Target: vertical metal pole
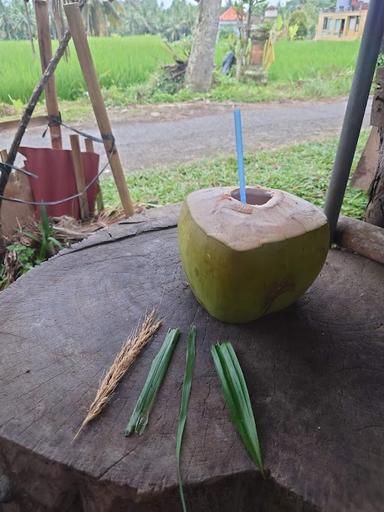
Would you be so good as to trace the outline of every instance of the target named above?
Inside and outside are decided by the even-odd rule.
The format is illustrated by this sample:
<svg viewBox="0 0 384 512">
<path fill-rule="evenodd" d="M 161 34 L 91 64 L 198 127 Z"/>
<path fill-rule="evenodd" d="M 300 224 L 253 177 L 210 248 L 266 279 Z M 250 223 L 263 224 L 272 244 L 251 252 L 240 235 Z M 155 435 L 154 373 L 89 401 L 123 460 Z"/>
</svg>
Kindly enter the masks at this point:
<svg viewBox="0 0 384 512">
<path fill-rule="evenodd" d="M 370 0 L 369 8 L 354 75 L 343 124 L 335 160 L 326 198 L 325 211 L 330 225 L 331 237 L 334 235 L 343 200 L 363 120 L 382 40 L 384 31 L 384 0 Z"/>
</svg>

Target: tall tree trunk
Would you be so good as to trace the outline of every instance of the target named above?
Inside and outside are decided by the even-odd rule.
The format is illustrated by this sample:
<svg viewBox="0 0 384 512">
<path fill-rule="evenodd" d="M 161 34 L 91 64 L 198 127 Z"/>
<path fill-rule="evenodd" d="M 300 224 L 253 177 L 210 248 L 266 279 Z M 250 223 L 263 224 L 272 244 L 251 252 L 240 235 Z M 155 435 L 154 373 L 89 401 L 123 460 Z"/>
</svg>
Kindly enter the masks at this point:
<svg viewBox="0 0 384 512">
<path fill-rule="evenodd" d="M 376 173 L 369 190 L 369 201 L 365 213 L 365 221 L 384 228 L 384 129 L 380 128 L 380 145 L 378 165 Z"/>
<path fill-rule="evenodd" d="M 378 163 L 376 173 L 369 190 L 369 199 L 364 218 L 365 221 L 384 228 L 384 111 L 383 107 L 384 97 L 384 67 L 382 66 L 377 69 L 376 76 L 376 82 L 377 86 L 372 105 L 371 120 L 371 124 L 379 129 L 380 143 Z M 384 39 L 381 46 L 383 47 Z"/>
<path fill-rule="evenodd" d="M 247 41 L 249 40 L 251 35 L 252 17 L 253 12 L 254 0 L 250 0 L 248 3 L 248 8 L 246 26 L 246 35 Z"/>
<path fill-rule="evenodd" d="M 221 4 L 221 0 L 200 0 L 199 5 L 199 16 L 193 39 L 191 54 L 189 58 L 186 74 L 186 85 L 195 92 L 205 92 L 209 90 L 212 84 L 214 65 L 214 59 L 216 40 L 217 37 L 219 12 Z"/>
<path fill-rule="evenodd" d="M 32 27 L 32 23 L 29 10 L 29 5 L 25 0 L 24 3 L 24 7 L 26 19 L 27 29 L 29 37 L 31 43 L 31 47 L 33 55 L 35 55 L 35 49 L 33 36 Z"/>
<path fill-rule="evenodd" d="M 90 8 L 91 26 L 91 32 L 93 36 L 99 37 L 103 35 L 102 33 L 102 29 L 103 17 L 101 7 L 96 3 Z"/>
</svg>

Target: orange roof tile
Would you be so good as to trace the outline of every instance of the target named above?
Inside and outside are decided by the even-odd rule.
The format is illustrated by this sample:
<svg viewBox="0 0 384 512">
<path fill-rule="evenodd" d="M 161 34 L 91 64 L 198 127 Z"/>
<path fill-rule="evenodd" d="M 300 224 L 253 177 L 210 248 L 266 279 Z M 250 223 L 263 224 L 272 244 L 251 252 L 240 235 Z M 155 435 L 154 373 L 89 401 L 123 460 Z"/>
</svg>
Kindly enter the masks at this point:
<svg viewBox="0 0 384 512">
<path fill-rule="evenodd" d="M 224 12 L 220 15 L 219 20 L 220 21 L 230 22 L 239 21 L 241 18 L 241 16 L 236 10 L 233 6 L 231 6 Z"/>
</svg>

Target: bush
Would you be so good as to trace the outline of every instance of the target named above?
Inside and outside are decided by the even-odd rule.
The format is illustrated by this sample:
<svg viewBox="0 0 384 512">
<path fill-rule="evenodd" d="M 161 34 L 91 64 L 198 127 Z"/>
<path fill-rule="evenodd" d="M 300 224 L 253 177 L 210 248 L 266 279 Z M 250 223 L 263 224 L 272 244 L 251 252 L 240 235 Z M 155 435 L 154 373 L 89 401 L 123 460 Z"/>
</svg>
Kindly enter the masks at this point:
<svg viewBox="0 0 384 512">
<path fill-rule="evenodd" d="M 304 11 L 299 10 L 294 12 L 291 16 L 289 20 L 289 27 L 292 27 L 297 26 L 297 28 L 295 36 L 296 39 L 304 39 L 308 34 L 308 21 L 306 15 Z"/>
</svg>

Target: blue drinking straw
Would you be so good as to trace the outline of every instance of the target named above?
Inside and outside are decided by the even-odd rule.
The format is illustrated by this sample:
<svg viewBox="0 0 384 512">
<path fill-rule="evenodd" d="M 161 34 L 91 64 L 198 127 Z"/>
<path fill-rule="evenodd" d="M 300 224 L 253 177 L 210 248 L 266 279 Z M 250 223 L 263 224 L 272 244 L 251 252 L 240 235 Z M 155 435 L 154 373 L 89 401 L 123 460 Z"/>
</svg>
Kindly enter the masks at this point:
<svg viewBox="0 0 384 512">
<path fill-rule="evenodd" d="M 240 201 L 244 204 L 246 204 L 246 183 L 244 166 L 243 147 L 242 135 L 241 114 L 240 109 L 235 109 L 234 112 L 235 129 L 236 141 L 237 159 L 238 169 L 238 173 L 240 189 Z"/>
</svg>

